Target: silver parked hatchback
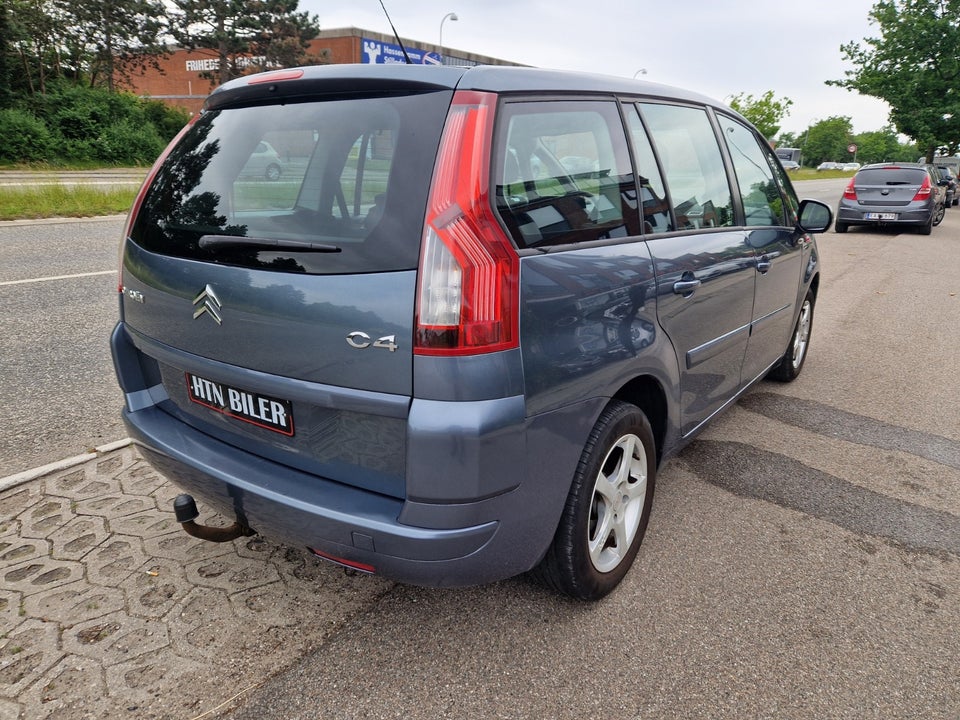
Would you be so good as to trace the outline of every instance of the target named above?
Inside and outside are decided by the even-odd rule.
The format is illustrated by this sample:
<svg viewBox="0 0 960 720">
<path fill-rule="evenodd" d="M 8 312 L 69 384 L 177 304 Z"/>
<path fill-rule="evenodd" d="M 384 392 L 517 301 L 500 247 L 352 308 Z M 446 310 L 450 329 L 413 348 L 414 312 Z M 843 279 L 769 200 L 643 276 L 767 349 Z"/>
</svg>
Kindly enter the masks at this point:
<svg viewBox="0 0 960 720">
<path fill-rule="evenodd" d="M 175 503 L 178 521 L 195 536 L 225 541 L 257 530 L 355 570 L 434 587 L 487 582 L 532 570 L 554 589 L 581 599 L 598 599 L 619 584 L 636 556 L 650 516 L 657 468 L 760 378 L 794 379 L 807 358 L 820 269 L 814 234 L 830 226 L 831 210 L 817 201 L 799 201 L 772 149 L 741 116 L 703 96 L 637 81 L 521 68 L 350 65 L 302 68 L 240 78 L 218 89 L 153 168 L 130 214 L 123 245 L 119 322 L 111 338 L 116 368 L 126 399 L 125 422 L 145 456 L 186 491 Z M 242 171 L 263 142 L 285 159 L 282 177 L 271 179 Z M 197 501 L 237 521 L 227 529 L 197 524 Z"/>
<path fill-rule="evenodd" d="M 849 182 L 839 203 L 835 225 L 835 230 L 840 233 L 846 232 L 851 225 L 885 226 L 906 225 L 916 227 L 921 234 L 930 234 L 933 226 L 937 225 L 943 220 L 945 209 L 945 191 L 941 178 L 933 166 L 921 164 L 902 164 L 888 163 L 868 165 L 861 168 Z"/>
</svg>

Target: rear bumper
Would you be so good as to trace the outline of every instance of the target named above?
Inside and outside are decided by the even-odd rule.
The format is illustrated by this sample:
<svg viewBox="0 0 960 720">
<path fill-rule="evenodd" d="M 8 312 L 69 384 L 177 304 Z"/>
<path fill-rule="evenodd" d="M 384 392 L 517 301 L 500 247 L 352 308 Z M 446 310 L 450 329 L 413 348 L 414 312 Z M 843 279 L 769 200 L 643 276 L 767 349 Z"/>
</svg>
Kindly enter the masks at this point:
<svg viewBox="0 0 960 720">
<path fill-rule="evenodd" d="M 453 529 L 433 529 L 403 525 L 397 521 L 405 502 L 313 476 L 248 453 L 187 428 L 157 407 L 123 413 L 129 432 L 144 456 L 174 483 L 228 518 L 237 517 L 242 523 L 275 539 L 375 567 L 376 573 L 407 583 L 427 585 L 466 585 L 499 579 L 525 570 L 510 571 L 515 563 L 494 562 L 486 556 L 502 552 L 495 541 L 501 524 L 495 520 Z M 488 500 L 477 503 L 470 515 L 477 515 L 481 505 L 499 504 Z"/>
<path fill-rule="evenodd" d="M 405 494 L 388 494 L 351 483 L 349 468 L 336 481 L 308 467 L 295 467 L 249 446 L 214 437 L 168 410 L 171 404 L 154 364 L 130 343 L 121 323 L 111 339 L 115 368 L 127 402 L 123 415 L 129 433 L 148 461 L 179 487 L 215 511 L 273 539 L 372 568 L 377 574 L 406 583 L 430 586 L 474 585 L 507 578 L 529 570 L 541 559 L 553 537 L 581 451 L 595 419 L 607 400 L 597 397 L 528 418 L 523 394 L 480 400 L 446 401 L 413 399 L 400 422 L 405 425 Z"/>
<path fill-rule="evenodd" d="M 928 209 L 911 209 L 907 208 L 894 210 L 885 208 L 881 209 L 874 209 L 866 208 L 862 209 L 839 206 L 836 221 L 852 225 L 910 225 L 921 226 L 930 223 L 932 215 L 932 211 Z M 864 216 L 871 212 L 896 212 L 898 217 L 894 220 L 885 220 L 869 219 Z"/>
</svg>

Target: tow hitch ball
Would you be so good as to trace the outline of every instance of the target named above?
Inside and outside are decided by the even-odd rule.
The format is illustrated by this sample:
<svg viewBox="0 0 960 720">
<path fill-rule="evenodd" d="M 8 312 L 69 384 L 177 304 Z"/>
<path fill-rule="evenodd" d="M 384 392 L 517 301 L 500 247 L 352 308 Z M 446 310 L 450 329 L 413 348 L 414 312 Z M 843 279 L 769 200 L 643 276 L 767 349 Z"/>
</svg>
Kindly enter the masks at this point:
<svg viewBox="0 0 960 720">
<path fill-rule="evenodd" d="M 257 534 L 253 530 L 237 522 L 227 527 L 215 527 L 200 525 L 194 522 L 199 514 L 194 498 L 188 494 L 180 494 L 174 500 L 173 505 L 176 518 L 185 532 L 196 538 L 213 542 L 228 542 L 243 536 L 251 536 Z"/>
</svg>

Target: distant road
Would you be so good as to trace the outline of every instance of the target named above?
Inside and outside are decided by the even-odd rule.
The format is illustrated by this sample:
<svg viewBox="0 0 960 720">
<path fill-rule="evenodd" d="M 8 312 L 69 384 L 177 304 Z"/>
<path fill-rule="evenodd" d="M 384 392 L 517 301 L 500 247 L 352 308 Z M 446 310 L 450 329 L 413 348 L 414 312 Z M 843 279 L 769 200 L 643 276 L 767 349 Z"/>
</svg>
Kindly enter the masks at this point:
<svg viewBox="0 0 960 720">
<path fill-rule="evenodd" d="M 4 170 L 0 171 L 0 186 L 37 187 L 48 185 L 90 185 L 116 187 L 139 187 L 148 171 L 144 168 L 112 168 L 106 169 L 75 171 L 36 171 Z"/>
<path fill-rule="evenodd" d="M 77 455 L 91 448 L 123 438 L 126 433 L 120 420 L 121 395 L 113 372 L 108 339 L 118 314 L 117 285 L 118 254 L 124 219 L 114 216 L 94 219 L 69 219 L 0 223 L 0 404 L 4 420 L 0 425 L 0 477 Z"/>
<path fill-rule="evenodd" d="M 849 182 L 849 178 L 838 178 L 822 179 L 818 178 L 809 180 L 793 181 L 795 189 L 800 198 L 811 198 L 820 200 L 828 204 L 836 213 L 836 206 L 846 186 Z"/>
</svg>

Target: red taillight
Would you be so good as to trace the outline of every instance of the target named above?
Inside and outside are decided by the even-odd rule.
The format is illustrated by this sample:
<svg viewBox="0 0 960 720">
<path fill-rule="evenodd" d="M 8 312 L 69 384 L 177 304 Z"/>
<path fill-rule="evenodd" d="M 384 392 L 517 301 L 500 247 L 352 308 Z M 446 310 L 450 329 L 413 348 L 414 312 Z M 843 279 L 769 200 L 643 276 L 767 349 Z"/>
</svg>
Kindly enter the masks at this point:
<svg viewBox="0 0 960 720">
<path fill-rule="evenodd" d="M 427 207 L 418 281 L 415 353 L 423 355 L 466 355 L 498 351 L 518 347 L 518 284 L 519 258 L 493 213 L 489 195 L 489 165 L 496 94 L 462 91 L 455 93 L 442 136 Z"/>
<path fill-rule="evenodd" d="M 146 176 L 136 196 L 126 221 L 120 249 L 120 266 L 118 274 L 118 292 L 123 292 L 123 245 L 128 239 L 146 194 L 160 168 L 172 150 L 180 141 L 200 116 L 199 114 L 195 114 L 166 147 L 157 159 Z"/>
<path fill-rule="evenodd" d="M 926 200 L 930 197 L 932 190 L 931 184 L 929 176 L 925 176 L 920 186 L 912 201 L 922 201 Z"/>
<path fill-rule="evenodd" d="M 844 191 L 843 196 L 844 199 L 852 200 L 857 201 L 857 196 L 855 188 L 854 178 L 851 178 L 850 182 L 849 182 Z"/>
</svg>

